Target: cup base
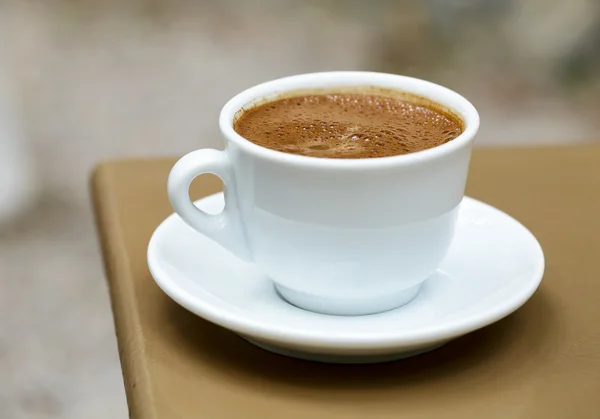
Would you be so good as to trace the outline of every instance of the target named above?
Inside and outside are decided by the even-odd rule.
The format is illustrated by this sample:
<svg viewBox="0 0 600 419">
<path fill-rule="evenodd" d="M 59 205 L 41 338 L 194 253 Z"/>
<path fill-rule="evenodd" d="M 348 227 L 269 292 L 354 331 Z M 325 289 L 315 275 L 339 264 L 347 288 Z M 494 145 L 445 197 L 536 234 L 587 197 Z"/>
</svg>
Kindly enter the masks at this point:
<svg viewBox="0 0 600 419">
<path fill-rule="evenodd" d="M 380 297 L 363 300 L 345 299 L 338 299 L 316 296 L 299 292 L 275 283 L 275 287 L 281 297 L 290 304 L 302 309 L 323 314 L 345 316 L 355 316 L 373 314 L 391 310 L 407 304 L 414 299 L 422 287 L 422 283 L 397 293 L 387 295 Z"/>
</svg>

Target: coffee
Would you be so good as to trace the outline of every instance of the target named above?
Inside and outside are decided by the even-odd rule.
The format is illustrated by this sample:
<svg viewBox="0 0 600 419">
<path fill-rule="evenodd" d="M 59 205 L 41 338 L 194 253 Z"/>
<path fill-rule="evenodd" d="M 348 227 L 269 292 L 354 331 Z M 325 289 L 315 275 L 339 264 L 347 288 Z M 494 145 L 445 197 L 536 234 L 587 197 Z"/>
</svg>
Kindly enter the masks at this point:
<svg viewBox="0 0 600 419">
<path fill-rule="evenodd" d="M 326 94 L 313 94 L 282 98 L 255 106 L 243 112 L 234 122 L 235 131 L 248 140 L 263 147 L 287 153 L 316 157 L 350 159 L 384 157 L 412 153 L 438 146 L 459 137 L 463 130 L 462 120 L 451 113 L 422 98 L 400 93 L 398 97 L 373 94 L 349 93 Z"/>
</svg>

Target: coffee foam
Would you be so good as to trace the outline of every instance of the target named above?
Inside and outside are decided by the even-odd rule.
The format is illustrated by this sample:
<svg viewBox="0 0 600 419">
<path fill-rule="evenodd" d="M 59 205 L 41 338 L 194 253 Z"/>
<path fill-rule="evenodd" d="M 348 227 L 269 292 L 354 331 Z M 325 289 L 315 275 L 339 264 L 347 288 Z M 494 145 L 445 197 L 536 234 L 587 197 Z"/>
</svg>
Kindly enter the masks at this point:
<svg viewBox="0 0 600 419">
<path fill-rule="evenodd" d="M 450 141 L 462 133 L 463 125 L 459 118 L 423 99 L 405 94 L 394 96 L 357 93 L 332 93 L 328 94 L 313 94 L 280 98 L 244 110 L 234 121 L 234 129 L 245 138 L 261 146 L 283 152 L 308 156 L 331 158 L 370 158 L 406 154 L 431 148 Z"/>
</svg>

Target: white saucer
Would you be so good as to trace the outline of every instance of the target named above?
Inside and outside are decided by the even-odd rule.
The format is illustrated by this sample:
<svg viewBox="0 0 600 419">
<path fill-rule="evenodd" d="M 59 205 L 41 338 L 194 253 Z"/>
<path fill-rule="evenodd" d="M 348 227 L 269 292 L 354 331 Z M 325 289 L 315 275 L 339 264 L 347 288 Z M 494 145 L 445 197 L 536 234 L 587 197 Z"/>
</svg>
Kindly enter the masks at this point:
<svg viewBox="0 0 600 419">
<path fill-rule="evenodd" d="M 490 324 L 510 314 L 526 302 L 538 287 L 544 270 L 544 258 L 541 247 L 533 235 L 515 219 L 488 205 L 466 197 L 461 204 L 456 235 L 449 253 L 437 273 L 427 280 L 421 291 L 412 302 L 395 310 L 367 316 L 347 317 L 318 314 L 300 309 L 284 301 L 276 292 L 270 280 L 254 266 L 243 262 L 188 226 L 175 214 L 170 216 L 156 229 L 149 243 L 148 260 L 151 273 L 162 290 L 183 307 L 211 322 L 231 330 L 257 345 L 273 352 L 295 357 L 326 362 L 360 363 L 377 362 L 403 358 L 432 350 L 455 338 Z M 209 213 L 218 213 L 223 207 L 222 193 L 199 200 L 196 204 Z"/>
</svg>

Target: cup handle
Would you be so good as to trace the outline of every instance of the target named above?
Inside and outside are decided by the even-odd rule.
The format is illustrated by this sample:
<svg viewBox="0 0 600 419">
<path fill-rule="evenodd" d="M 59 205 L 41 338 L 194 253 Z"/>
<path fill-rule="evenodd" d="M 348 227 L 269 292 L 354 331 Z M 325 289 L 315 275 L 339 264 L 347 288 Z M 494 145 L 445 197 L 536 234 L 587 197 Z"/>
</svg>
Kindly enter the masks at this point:
<svg viewBox="0 0 600 419">
<path fill-rule="evenodd" d="M 192 228 L 212 239 L 238 257 L 248 262 L 253 260 L 243 231 L 240 214 L 235 191 L 235 184 L 229 159 L 226 152 L 212 149 L 202 149 L 191 152 L 180 159 L 171 170 L 168 180 L 168 195 L 172 206 L 177 214 Z M 198 176 L 206 173 L 210 173 L 220 177 L 224 185 L 225 208 L 220 214 L 210 215 L 196 207 L 189 197 L 189 187 L 192 181 Z"/>
</svg>

